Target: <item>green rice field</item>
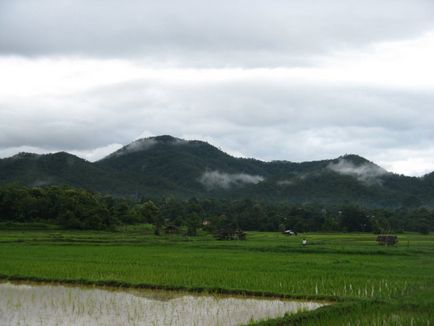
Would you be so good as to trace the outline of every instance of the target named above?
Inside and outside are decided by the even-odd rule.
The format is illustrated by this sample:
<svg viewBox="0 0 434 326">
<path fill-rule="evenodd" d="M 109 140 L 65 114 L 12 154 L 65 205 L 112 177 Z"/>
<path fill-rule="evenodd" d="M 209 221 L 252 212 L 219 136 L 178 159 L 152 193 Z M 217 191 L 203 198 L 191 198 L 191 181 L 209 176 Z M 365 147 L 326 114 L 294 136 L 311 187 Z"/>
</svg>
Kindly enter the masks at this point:
<svg viewBox="0 0 434 326">
<path fill-rule="evenodd" d="M 118 232 L 100 232 L 49 230 L 0 230 L 0 277 L 4 280 L 48 281 L 52 282 L 169 289 L 206 292 L 214 292 L 327 301 L 333 303 L 313 311 L 301 313 L 263 322 L 262 325 L 434 325 L 434 235 L 400 234 L 398 246 L 389 247 L 379 246 L 374 234 L 306 234 L 290 237 L 277 233 L 252 232 L 247 234 L 247 241 L 218 241 L 205 234 L 190 238 L 180 235 L 155 237 L 146 225 L 122 229 Z M 300 244 L 304 236 L 308 241 L 308 245 L 304 247 Z"/>
</svg>

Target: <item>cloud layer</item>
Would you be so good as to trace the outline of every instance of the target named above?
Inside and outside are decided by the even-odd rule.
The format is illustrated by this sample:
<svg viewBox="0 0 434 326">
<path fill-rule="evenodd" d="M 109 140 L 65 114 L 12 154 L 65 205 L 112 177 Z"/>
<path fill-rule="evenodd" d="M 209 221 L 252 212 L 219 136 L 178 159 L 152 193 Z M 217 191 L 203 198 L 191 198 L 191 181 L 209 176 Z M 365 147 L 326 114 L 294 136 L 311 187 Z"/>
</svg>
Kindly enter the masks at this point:
<svg viewBox="0 0 434 326">
<path fill-rule="evenodd" d="M 171 134 L 182 138 L 206 140 L 235 155 L 253 157 L 265 160 L 283 159 L 294 161 L 303 161 L 337 157 L 345 153 L 357 153 L 387 168 L 394 167 L 394 163 L 413 157 L 423 159 L 417 163 L 422 167 L 415 174 L 434 168 L 428 164 L 434 161 L 434 149 L 431 141 L 434 137 L 434 113 L 432 109 L 434 93 L 422 90 L 404 89 L 373 88 L 365 85 L 328 85 L 317 82 L 301 83 L 290 75 L 274 78 L 266 73 L 262 75 L 223 79 L 215 78 L 192 80 L 182 78 L 178 81 L 158 77 L 144 78 L 55 95 L 41 93 L 37 95 L 25 97 L 11 96 L 0 98 L 0 153 L 5 156 L 24 150 L 40 152 L 62 150 L 67 150 L 94 160 L 100 158 L 97 154 L 104 155 L 137 138 L 162 134 Z M 393 171 L 406 173 L 405 165 L 402 169 Z"/>
<path fill-rule="evenodd" d="M 434 3 L 429 0 L 385 0 L 381 1 L 333 0 L 326 1 L 306 0 L 223 0 L 219 1 L 187 0 L 181 2 L 173 0 L 152 1 L 148 0 L 130 0 L 126 1 L 106 0 L 87 1 L 83 0 L 40 0 L 36 1 L 12 0 L 3 0 L 0 4 L 0 53 L 33 56 L 58 55 L 84 55 L 114 58 L 124 57 L 137 58 L 156 65 L 209 66 L 274 66 L 306 64 L 320 54 L 341 49 L 362 47 L 375 42 L 413 37 L 423 31 L 434 27 Z"/>
<path fill-rule="evenodd" d="M 20 151 L 43 153 L 64 150 L 94 161 L 139 138 L 169 133 L 180 138 L 205 140 L 234 155 L 270 160 L 306 161 L 338 157 L 345 153 L 357 153 L 393 172 L 418 175 L 434 170 L 434 110 L 434 63 L 434 2 L 430 0 L 341 1 L 285 0 L 161 1 L 3 0 L 0 4 L 0 157 L 10 156 Z"/>
</svg>

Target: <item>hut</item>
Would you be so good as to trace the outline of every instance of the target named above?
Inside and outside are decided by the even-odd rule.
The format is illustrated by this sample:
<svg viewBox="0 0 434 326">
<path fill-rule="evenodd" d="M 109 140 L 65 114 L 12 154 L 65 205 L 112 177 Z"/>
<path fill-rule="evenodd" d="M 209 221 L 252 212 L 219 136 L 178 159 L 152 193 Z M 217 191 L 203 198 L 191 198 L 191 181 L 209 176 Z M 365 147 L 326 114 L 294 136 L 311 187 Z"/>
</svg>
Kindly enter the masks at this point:
<svg viewBox="0 0 434 326">
<path fill-rule="evenodd" d="M 166 234 L 175 234 L 179 232 L 179 227 L 175 225 L 171 224 L 170 224 L 166 226 L 165 227 L 164 229 Z"/>
<path fill-rule="evenodd" d="M 396 245 L 398 242 L 398 237 L 395 235 L 378 235 L 376 240 L 380 246 L 381 245 L 387 246 Z"/>
<path fill-rule="evenodd" d="M 243 231 L 239 229 L 233 229 L 221 228 L 216 231 L 214 235 L 217 240 L 245 240 L 246 238 L 246 233 Z"/>
</svg>

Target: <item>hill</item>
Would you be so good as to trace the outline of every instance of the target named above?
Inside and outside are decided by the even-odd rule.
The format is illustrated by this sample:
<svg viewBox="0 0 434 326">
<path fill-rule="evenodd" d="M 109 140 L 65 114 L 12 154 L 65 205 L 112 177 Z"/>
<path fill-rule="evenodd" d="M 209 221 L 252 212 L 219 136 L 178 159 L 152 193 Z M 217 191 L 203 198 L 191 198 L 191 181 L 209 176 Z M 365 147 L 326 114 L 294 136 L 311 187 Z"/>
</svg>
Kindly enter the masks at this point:
<svg viewBox="0 0 434 326">
<path fill-rule="evenodd" d="M 182 198 L 199 197 L 225 198 L 229 199 L 248 198 L 270 201 L 284 201 L 298 203 L 321 202 L 329 204 L 338 204 L 348 201 L 358 203 L 365 206 L 378 206 L 395 207 L 405 205 L 431 205 L 434 192 L 434 173 L 421 178 L 401 176 L 388 172 L 379 166 L 357 155 L 345 155 L 335 159 L 297 163 L 282 161 L 265 162 L 253 159 L 236 158 L 205 142 L 195 140 L 189 141 L 169 136 L 159 136 L 136 140 L 99 161 L 92 163 L 65 152 L 42 155 L 21 153 L 9 158 L 0 160 L 0 184 L 16 182 L 31 186 L 54 184 L 70 185 L 117 196 L 142 197 L 153 198 L 167 196 Z"/>
</svg>

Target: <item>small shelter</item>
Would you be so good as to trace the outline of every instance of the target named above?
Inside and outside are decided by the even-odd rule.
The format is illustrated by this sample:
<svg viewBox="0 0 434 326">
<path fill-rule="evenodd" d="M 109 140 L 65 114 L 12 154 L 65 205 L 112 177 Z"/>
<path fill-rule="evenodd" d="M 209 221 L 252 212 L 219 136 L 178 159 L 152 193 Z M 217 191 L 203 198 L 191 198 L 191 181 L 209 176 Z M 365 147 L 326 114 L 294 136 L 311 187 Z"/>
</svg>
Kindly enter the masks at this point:
<svg viewBox="0 0 434 326">
<path fill-rule="evenodd" d="M 394 245 L 398 243 L 398 237 L 395 235 L 378 235 L 376 240 L 378 243 L 378 244 L 387 246 Z"/>
<path fill-rule="evenodd" d="M 239 229 L 230 229 L 220 228 L 222 229 L 218 229 L 215 233 L 215 238 L 218 240 L 245 240 L 246 238 L 246 233 L 243 231 Z"/>
<path fill-rule="evenodd" d="M 165 227 L 164 229 L 166 234 L 175 234 L 179 232 L 179 227 L 175 225 L 171 224 L 170 224 L 166 226 Z"/>
</svg>

